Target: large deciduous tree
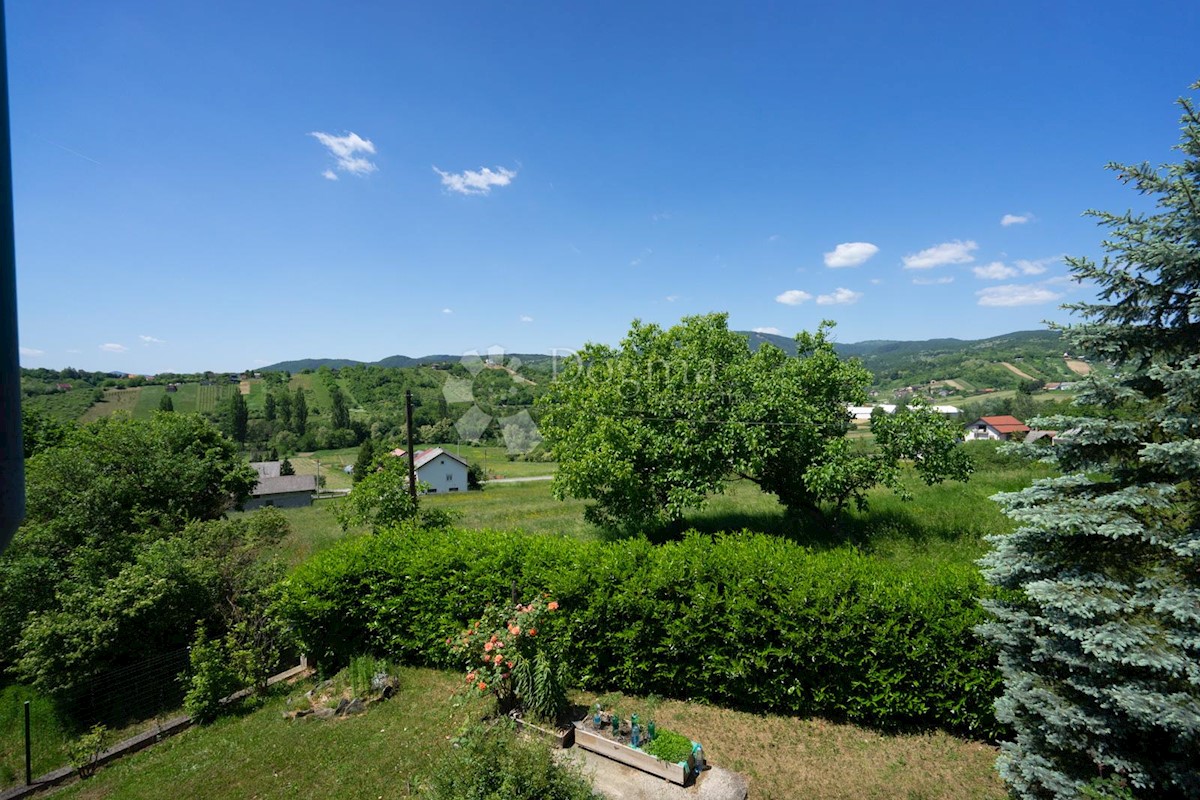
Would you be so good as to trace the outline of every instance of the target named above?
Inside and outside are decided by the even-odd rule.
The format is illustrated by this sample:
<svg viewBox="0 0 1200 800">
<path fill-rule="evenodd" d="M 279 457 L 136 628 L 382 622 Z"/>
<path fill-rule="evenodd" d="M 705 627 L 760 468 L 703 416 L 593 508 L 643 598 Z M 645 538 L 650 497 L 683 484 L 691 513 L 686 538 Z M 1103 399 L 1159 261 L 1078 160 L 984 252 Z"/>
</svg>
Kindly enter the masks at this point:
<svg viewBox="0 0 1200 800">
<path fill-rule="evenodd" d="M 1075 279 L 1098 286 L 1098 301 L 1070 306 L 1087 321 L 1065 329 L 1072 348 L 1115 365 L 1111 379 L 1093 373 L 1077 397 L 1085 416 L 1035 418 L 1036 427 L 1061 430 L 1052 451 L 1063 477 L 1039 480 L 1026 490 L 996 498 L 1021 526 L 1015 533 L 993 537 L 994 550 L 981 562 L 988 579 L 1006 592 L 988 605 L 996 619 L 981 630 L 998 645 L 1006 689 L 996 713 L 1016 731 L 1014 740 L 1003 745 L 997 768 L 1019 798 L 1073 799 L 1086 792 L 1095 797 L 1200 798 L 1200 120 L 1192 103 L 1183 99 L 1183 162 L 1163 167 L 1110 165 L 1123 181 L 1157 202 L 1149 214 L 1090 212 L 1107 230 L 1102 263 L 1083 258 L 1069 260 Z"/>
<path fill-rule="evenodd" d="M 681 518 L 684 510 L 701 506 L 709 495 L 720 492 L 729 476 L 739 473 L 775 495 L 793 512 L 836 515 L 851 501 L 863 506 L 867 489 L 880 483 L 899 488 L 900 460 L 915 457 L 922 476 L 931 483 L 949 477 L 966 479 L 970 464 L 957 445 L 957 426 L 927 409 L 914 409 L 877 423 L 878 447 L 855 446 L 846 437 L 852 423 L 847 405 L 864 403 L 871 376 L 858 362 L 839 359 L 824 325 L 814 334 L 800 333 L 796 357 L 766 343 L 753 353 L 745 337 L 728 329 L 726 314 L 689 317 L 667 330 L 635 321 L 619 348 L 589 344 L 550 387 L 540 404 L 542 431 L 560 464 L 554 487 L 555 494 L 596 500 L 586 511 L 589 520 L 610 527 L 638 530 Z"/>
</svg>

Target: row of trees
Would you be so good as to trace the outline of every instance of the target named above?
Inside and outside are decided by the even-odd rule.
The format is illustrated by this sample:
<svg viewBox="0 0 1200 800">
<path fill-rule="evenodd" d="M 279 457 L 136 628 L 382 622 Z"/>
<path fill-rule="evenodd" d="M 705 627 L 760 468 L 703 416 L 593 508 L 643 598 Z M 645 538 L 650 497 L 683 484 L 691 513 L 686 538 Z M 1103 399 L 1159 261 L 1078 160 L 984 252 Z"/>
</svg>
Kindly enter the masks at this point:
<svg viewBox="0 0 1200 800">
<path fill-rule="evenodd" d="M 873 418 L 874 447 L 858 446 L 846 436 L 852 428 L 847 406 L 865 403 L 872 376 L 857 361 L 840 359 L 828 334 L 833 323 L 825 323 L 814 333 L 799 333 L 794 357 L 767 343 L 752 352 L 746 337 L 728 329 L 726 314 L 689 317 L 669 330 L 635 321 L 619 348 L 589 343 L 540 400 L 541 430 L 560 465 L 554 484 L 554 494 L 594 500 L 585 513 L 590 521 L 609 527 L 636 531 L 678 520 L 687 509 L 700 507 L 734 475 L 749 479 L 777 497 L 791 512 L 812 516 L 837 515 L 849 504 L 865 506 L 867 490 L 881 484 L 901 492 L 900 461 L 912 458 L 920 475 L 929 483 L 969 477 L 970 461 L 958 446 L 959 426 L 931 410 L 920 406 Z"/>
</svg>

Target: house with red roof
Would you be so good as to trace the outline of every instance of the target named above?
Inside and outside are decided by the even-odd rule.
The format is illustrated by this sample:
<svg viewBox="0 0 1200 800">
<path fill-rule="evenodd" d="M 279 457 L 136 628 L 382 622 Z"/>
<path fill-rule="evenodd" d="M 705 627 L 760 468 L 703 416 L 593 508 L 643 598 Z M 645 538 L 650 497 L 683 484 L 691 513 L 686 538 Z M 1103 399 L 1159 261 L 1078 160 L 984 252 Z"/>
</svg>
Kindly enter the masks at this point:
<svg viewBox="0 0 1200 800">
<path fill-rule="evenodd" d="M 1022 438 L 1032 430 L 1018 419 L 1010 415 L 999 415 L 982 417 L 968 425 L 965 437 L 967 441 L 978 440 L 996 440 L 1007 441 L 1015 435 Z"/>
</svg>

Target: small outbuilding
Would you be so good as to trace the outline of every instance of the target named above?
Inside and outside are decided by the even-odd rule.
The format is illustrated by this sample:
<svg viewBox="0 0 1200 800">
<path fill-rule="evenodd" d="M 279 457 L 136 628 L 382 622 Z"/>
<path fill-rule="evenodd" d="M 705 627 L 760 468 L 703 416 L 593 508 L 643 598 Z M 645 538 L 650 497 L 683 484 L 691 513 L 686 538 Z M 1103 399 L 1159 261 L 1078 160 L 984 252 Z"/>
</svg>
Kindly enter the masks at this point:
<svg viewBox="0 0 1200 800">
<path fill-rule="evenodd" d="M 280 475 L 280 461 L 264 461 L 249 464 L 259 473 L 259 481 L 243 505 L 244 510 L 251 510 L 267 506 L 285 508 L 310 506 L 317 489 L 316 475 Z"/>
</svg>

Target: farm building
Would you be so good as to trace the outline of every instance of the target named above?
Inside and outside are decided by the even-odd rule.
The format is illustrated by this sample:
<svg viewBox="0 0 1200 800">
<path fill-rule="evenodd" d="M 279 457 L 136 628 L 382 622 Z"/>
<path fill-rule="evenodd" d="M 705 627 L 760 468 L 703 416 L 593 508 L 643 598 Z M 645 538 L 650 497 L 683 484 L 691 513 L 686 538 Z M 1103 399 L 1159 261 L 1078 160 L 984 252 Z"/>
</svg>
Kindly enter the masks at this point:
<svg viewBox="0 0 1200 800">
<path fill-rule="evenodd" d="M 897 407 L 895 404 L 877 404 L 879 405 L 857 406 L 848 406 L 847 409 L 854 419 L 860 421 L 869 420 L 875 408 L 880 408 L 885 413 L 890 414 L 894 413 Z M 951 405 L 935 405 L 928 407 L 936 412 L 947 416 L 959 414 L 961 410 L 956 407 Z"/>
<path fill-rule="evenodd" d="M 248 510 L 269 506 L 284 508 L 306 506 L 310 505 L 317 488 L 316 476 L 312 475 L 280 475 L 280 461 L 266 461 L 264 462 L 251 462 L 251 466 L 259 473 L 259 480 L 243 507 Z"/>
<path fill-rule="evenodd" d="M 428 486 L 426 492 L 433 493 L 468 491 L 468 464 L 462 458 L 439 447 L 416 452 L 415 469 L 417 481 Z M 406 451 L 398 448 L 390 452 L 393 457 L 405 457 Z"/>
<path fill-rule="evenodd" d="M 996 440 L 1007 441 L 1014 435 L 1019 435 L 1023 438 L 1031 429 L 1017 418 L 1008 415 L 981 417 L 968 426 L 965 438 L 969 441 L 976 440 Z"/>
</svg>

